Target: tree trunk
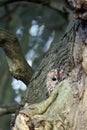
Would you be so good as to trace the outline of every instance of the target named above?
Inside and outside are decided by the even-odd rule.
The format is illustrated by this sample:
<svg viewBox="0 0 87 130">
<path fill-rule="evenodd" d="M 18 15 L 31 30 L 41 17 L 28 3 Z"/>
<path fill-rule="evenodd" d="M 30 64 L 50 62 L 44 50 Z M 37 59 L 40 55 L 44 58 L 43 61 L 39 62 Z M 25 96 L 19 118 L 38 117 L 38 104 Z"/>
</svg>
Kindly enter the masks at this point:
<svg viewBox="0 0 87 130">
<path fill-rule="evenodd" d="M 60 42 L 56 45 L 52 45 L 49 51 L 44 58 L 41 63 L 37 70 L 34 74 L 31 80 L 30 79 L 32 75 L 33 72 L 29 65 L 26 62 L 22 54 L 16 38 L 14 38 L 13 34 L 12 36 L 8 34 L 8 32 L 4 33 L 0 29 L 0 45 L 4 50 L 7 56 L 7 60 L 9 65 L 10 71 L 15 78 L 20 79 L 27 84 L 29 83 L 25 99 L 25 104 L 21 109 L 17 115 L 14 123 L 13 130 L 87 130 L 87 75 L 87 22 L 87 0 L 48 0 L 50 1 L 46 0 L 45 1 L 41 0 L 37 0 L 37 2 L 33 0 L 34 3 L 40 3 L 59 10 L 62 14 L 62 16 L 66 10 L 66 12 L 68 11 L 64 4 L 69 1 L 68 6 L 75 10 L 74 18 L 78 18 L 77 20 L 73 20 L 70 24 L 65 34 L 60 40 Z M 48 80 L 47 77 L 47 73 L 52 70 L 55 69 L 62 73 L 62 74 L 58 76 L 60 77 L 59 82 L 55 87 L 55 88 L 49 97 L 47 99 L 47 91 L 46 89 Z M 3 4 L 7 4 L 12 1 L 9 0 L 5 0 L 7 1 L 1 2 L 1 6 Z M 64 6 L 59 6 L 59 5 L 63 5 Z M 28 2 L 32 2 L 31 0 Z"/>
<path fill-rule="evenodd" d="M 29 85 L 27 91 L 26 97 L 26 101 L 25 105 L 20 111 L 16 118 L 14 128 L 12 129 L 17 130 L 87 130 L 87 75 L 86 77 L 87 71 L 87 30 L 87 22 L 82 20 L 73 20 L 73 21 L 69 26 L 65 34 L 61 39 L 57 46 L 53 45 L 47 54 L 42 61 L 39 67 L 36 72 L 35 72 Z M 47 74 L 50 70 L 55 69 L 55 68 L 59 70 L 63 70 L 62 78 L 60 83 L 56 85 L 56 87 L 50 96 L 46 99 L 46 84 Z"/>
</svg>

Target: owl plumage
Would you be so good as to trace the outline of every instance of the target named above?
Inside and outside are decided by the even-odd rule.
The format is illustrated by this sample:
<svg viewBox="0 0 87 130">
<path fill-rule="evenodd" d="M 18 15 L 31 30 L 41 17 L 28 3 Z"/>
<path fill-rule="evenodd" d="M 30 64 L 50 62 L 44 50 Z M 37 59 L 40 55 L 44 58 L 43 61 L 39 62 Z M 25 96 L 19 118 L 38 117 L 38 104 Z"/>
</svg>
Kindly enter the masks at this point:
<svg viewBox="0 0 87 130">
<path fill-rule="evenodd" d="M 56 85 L 57 84 L 58 84 L 61 79 L 62 73 L 63 71 L 62 70 L 60 71 L 56 69 L 52 69 L 47 75 L 46 87 L 48 94 L 49 97 L 50 95 L 54 89 Z"/>
</svg>

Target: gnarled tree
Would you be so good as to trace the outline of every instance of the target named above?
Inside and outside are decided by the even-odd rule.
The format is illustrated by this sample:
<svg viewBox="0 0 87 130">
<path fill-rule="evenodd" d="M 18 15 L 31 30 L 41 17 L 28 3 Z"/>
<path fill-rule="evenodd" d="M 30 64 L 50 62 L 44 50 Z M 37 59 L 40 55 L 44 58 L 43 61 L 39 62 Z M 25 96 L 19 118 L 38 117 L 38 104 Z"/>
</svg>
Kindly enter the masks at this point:
<svg viewBox="0 0 87 130">
<path fill-rule="evenodd" d="M 42 61 L 37 70 L 33 75 L 32 78 L 29 83 L 25 99 L 25 104 L 21 108 L 15 119 L 13 130 L 86 130 L 87 128 L 87 20 L 87 11 L 86 13 L 87 7 L 87 1 L 85 0 L 69 0 L 66 2 L 69 2 L 70 6 L 74 11 L 74 18 L 69 25 L 69 26 L 63 37 L 61 39 L 57 46 L 53 45 Z M 10 39 L 10 35 L 9 33 L 4 33 L 1 29 L 0 38 L 0 46 L 5 50 L 6 54 L 8 57 L 8 62 L 10 70 L 12 70 L 11 72 L 16 78 L 20 79 L 26 83 L 27 85 L 28 83 L 28 79 L 24 80 L 26 71 L 22 71 L 21 67 L 17 69 L 17 74 L 19 74 L 15 76 L 14 69 L 11 68 L 13 63 L 15 63 L 20 66 L 17 61 L 17 60 L 13 59 L 14 55 L 16 54 L 9 50 L 10 49 L 8 45 L 10 42 L 10 46 L 18 42 L 13 35 Z M 47 73 L 54 68 L 55 68 L 61 71 L 62 69 L 62 75 L 60 83 L 57 84 L 56 87 L 52 93 L 47 99 L 46 94 L 46 87 Z M 30 71 L 27 71 L 29 75 L 32 75 L 32 71 L 29 66 L 27 66 L 26 61 L 22 57 L 23 68 L 27 67 L 25 68 Z M 20 73 L 21 71 L 24 77 L 20 78 Z M 20 53 L 19 47 L 17 50 L 17 54 Z M 5 34 L 2 39 L 2 32 Z M 9 35 L 9 37 L 6 37 L 6 35 Z M 11 52 L 13 55 L 9 55 Z M 40 1 L 38 2 L 42 2 L 44 1 Z"/>
</svg>

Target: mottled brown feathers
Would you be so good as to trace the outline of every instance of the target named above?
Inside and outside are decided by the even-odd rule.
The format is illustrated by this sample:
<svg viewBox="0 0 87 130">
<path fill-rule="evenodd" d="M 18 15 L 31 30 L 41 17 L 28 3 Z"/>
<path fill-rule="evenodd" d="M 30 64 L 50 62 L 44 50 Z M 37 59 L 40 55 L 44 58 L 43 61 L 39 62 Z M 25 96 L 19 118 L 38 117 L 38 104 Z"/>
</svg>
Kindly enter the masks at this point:
<svg viewBox="0 0 87 130">
<path fill-rule="evenodd" d="M 57 84 L 58 84 L 61 79 L 62 74 L 63 70 L 60 71 L 56 69 L 52 69 L 47 75 L 47 79 L 46 86 L 48 94 L 49 96 L 51 94 L 54 89 L 56 85 Z"/>
</svg>

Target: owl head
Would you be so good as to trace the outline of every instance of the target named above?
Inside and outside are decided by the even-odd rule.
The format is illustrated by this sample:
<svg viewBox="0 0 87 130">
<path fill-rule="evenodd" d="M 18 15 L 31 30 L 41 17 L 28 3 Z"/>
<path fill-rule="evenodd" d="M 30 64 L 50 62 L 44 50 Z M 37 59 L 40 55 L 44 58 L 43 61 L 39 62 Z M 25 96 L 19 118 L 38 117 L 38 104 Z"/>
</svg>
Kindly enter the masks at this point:
<svg viewBox="0 0 87 130">
<path fill-rule="evenodd" d="M 58 82 L 58 70 L 56 69 L 52 69 L 47 75 L 47 82 L 49 82 L 49 81 L 53 83 L 51 84 L 57 84 Z"/>
<path fill-rule="evenodd" d="M 58 85 L 59 82 L 61 77 L 62 71 L 60 71 L 57 69 L 52 69 L 47 75 L 47 77 L 46 85 L 47 91 L 49 96 L 54 89 L 57 83 Z"/>
</svg>

